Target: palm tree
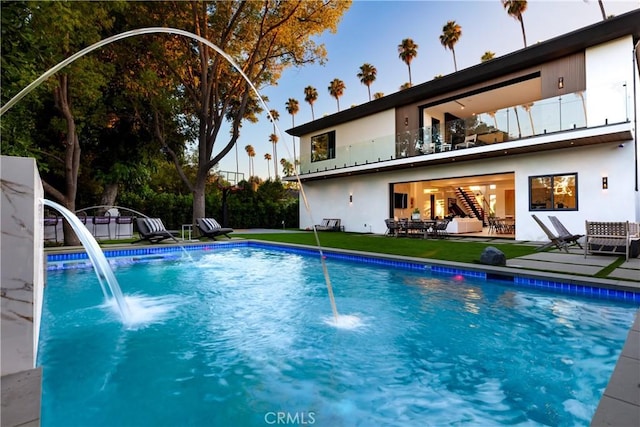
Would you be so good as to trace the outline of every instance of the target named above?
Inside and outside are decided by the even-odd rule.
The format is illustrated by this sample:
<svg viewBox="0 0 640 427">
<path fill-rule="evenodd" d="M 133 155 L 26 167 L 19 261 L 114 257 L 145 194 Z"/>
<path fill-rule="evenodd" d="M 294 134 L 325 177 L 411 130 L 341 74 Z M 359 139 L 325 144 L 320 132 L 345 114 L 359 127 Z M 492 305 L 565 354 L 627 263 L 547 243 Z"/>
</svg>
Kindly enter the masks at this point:
<svg viewBox="0 0 640 427">
<path fill-rule="evenodd" d="M 276 109 L 269 110 L 270 116 L 270 120 L 273 124 L 273 133 L 269 136 L 269 141 L 273 143 L 274 153 L 274 165 L 277 158 L 276 144 L 278 141 L 278 137 L 276 131 L 276 126 L 275 122 L 279 120 L 279 113 Z M 278 178 L 277 168 L 274 168 L 275 177 L 276 181 Z"/>
<path fill-rule="evenodd" d="M 356 75 L 360 80 L 362 84 L 366 85 L 368 90 L 369 101 L 371 101 L 370 85 L 376 80 L 377 70 L 374 66 L 368 63 L 364 63 L 360 68 L 360 72 Z"/>
<path fill-rule="evenodd" d="M 276 145 L 278 141 L 278 136 L 274 133 L 270 135 L 269 140 L 273 145 L 274 155 L 273 159 L 274 161 L 274 170 L 275 178 L 277 181 L 278 177 L 277 166 L 276 160 L 277 158 L 277 154 Z"/>
<path fill-rule="evenodd" d="M 270 181 L 270 162 L 272 158 L 272 156 L 268 153 L 267 152 L 264 156 L 264 159 L 267 160 L 268 170 L 268 177 Z"/>
<path fill-rule="evenodd" d="M 294 118 L 295 114 L 297 114 L 299 110 L 299 103 L 296 99 L 292 98 L 289 98 L 285 105 L 286 105 L 287 112 L 291 115 L 292 119 L 292 127 L 295 127 L 295 123 Z M 293 149 L 294 161 L 296 158 L 296 153 L 295 136 L 292 136 L 293 142 Z"/>
<path fill-rule="evenodd" d="M 441 43 L 445 49 L 449 49 L 452 51 L 454 63 L 454 70 L 457 71 L 457 64 L 454 47 L 459 40 L 462 34 L 461 27 L 454 21 L 448 21 L 446 25 L 443 26 L 443 32 L 439 38 Z"/>
<path fill-rule="evenodd" d="M 253 176 L 254 175 L 253 173 L 252 158 L 254 156 L 255 156 L 255 151 L 253 146 L 249 144 L 245 146 L 245 151 L 246 151 L 249 158 L 249 177 Z M 253 154 L 253 156 L 252 156 L 252 152 Z"/>
<path fill-rule="evenodd" d="M 410 65 L 412 61 L 417 55 L 418 44 L 417 46 L 412 39 L 408 38 L 407 39 L 403 39 L 400 45 L 398 45 L 399 58 L 408 65 L 409 79 L 409 88 L 412 84 L 411 73 L 411 69 Z"/>
<path fill-rule="evenodd" d="M 337 103 L 338 113 L 340 110 L 339 103 L 339 99 L 343 94 L 346 87 L 343 81 L 337 78 L 333 79 L 335 80 L 332 80 L 328 88 L 330 95 L 336 99 Z"/>
<path fill-rule="evenodd" d="M 384 97 L 384 93 L 382 92 L 377 92 L 373 94 L 374 99 L 379 99 L 383 97 Z"/>
<path fill-rule="evenodd" d="M 495 53 L 490 51 L 486 51 L 482 56 L 481 58 L 481 62 L 486 62 L 494 58 L 495 57 Z"/>
<path fill-rule="evenodd" d="M 501 0 L 503 6 L 507 11 L 507 13 L 515 19 L 517 19 L 521 24 L 522 33 L 524 42 L 524 46 L 527 47 L 526 37 L 522 14 L 526 11 L 527 7 L 527 0 Z"/>
<path fill-rule="evenodd" d="M 311 107 L 312 115 L 312 120 L 315 120 L 314 113 L 313 105 L 315 101 L 316 101 L 318 97 L 318 94 L 317 89 L 311 86 L 307 86 L 304 90 L 305 98 L 305 102 L 309 103 Z"/>
</svg>

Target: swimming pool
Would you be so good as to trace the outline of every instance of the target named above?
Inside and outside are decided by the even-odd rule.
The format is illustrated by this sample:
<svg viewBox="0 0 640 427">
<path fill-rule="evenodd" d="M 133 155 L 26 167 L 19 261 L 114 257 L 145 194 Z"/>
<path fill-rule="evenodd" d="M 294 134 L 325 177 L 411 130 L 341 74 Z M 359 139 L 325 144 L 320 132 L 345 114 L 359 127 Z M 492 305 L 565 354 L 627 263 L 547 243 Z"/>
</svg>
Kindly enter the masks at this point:
<svg viewBox="0 0 640 427">
<path fill-rule="evenodd" d="M 340 329 L 334 326 L 319 258 L 300 252 L 259 246 L 227 247 L 190 253 L 193 260 L 167 253 L 173 259 L 123 263 L 115 268 L 116 277 L 135 311 L 142 314 L 136 326 L 124 328 L 112 307 L 105 303 L 95 275 L 88 268 L 48 272 L 38 362 L 43 368 L 42 426 L 74 425 L 135 426 L 187 425 L 246 426 L 282 424 L 350 425 L 535 424 L 558 425 L 588 425 L 615 364 L 638 304 L 593 299 L 529 289 L 450 272 L 434 274 L 418 264 L 382 261 L 380 266 L 329 256 L 327 260 L 339 312 L 359 321 Z"/>
</svg>

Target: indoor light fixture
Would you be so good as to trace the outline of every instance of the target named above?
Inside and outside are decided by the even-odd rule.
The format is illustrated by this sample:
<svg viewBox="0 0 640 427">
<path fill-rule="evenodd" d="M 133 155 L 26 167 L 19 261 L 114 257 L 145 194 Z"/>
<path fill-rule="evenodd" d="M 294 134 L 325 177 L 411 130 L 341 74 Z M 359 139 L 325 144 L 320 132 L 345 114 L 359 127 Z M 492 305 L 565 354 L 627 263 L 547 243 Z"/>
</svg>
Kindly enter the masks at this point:
<svg viewBox="0 0 640 427">
<path fill-rule="evenodd" d="M 608 177 L 604 176 L 606 177 L 602 177 L 602 189 L 604 190 L 608 189 Z"/>
<path fill-rule="evenodd" d="M 563 89 L 564 87 L 564 82 L 563 77 L 559 77 L 558 80 L 558 89 Z"/>
</svg>

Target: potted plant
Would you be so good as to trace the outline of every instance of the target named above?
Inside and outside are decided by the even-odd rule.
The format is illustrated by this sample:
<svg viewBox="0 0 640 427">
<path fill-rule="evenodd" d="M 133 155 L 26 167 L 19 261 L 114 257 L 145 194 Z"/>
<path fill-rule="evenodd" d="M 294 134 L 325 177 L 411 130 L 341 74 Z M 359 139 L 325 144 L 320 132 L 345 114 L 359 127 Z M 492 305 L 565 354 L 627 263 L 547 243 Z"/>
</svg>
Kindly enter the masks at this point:
<svg viewBox="0 0 640 427">
<path fill-rule="evenodd" d="M 421 219 L 420 210 L 417 208 L 415 208 L 412 213 L 411 218 L 413 220 L 419 220 Z"/>
</svg>

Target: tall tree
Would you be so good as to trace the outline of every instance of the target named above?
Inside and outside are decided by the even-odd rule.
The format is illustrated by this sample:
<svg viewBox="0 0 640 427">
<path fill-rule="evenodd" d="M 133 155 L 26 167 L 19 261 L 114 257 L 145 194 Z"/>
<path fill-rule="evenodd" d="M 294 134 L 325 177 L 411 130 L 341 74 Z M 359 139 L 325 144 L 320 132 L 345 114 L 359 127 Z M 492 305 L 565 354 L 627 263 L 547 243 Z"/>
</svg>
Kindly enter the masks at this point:
<svg viewBox="0 0 640 427">
<path fill-rule="evenodd" d="M 39 129 L 31 128 L 35 133 L 29 137 L 23 131 L 24 145 L 20 149 L 41 153 L 39 157 L 48 159 L 43 171 L 43 186 L 46 194 L 72 212 L 76 210 L 76 198 L 78 191 L 78 178 L 81 172 L 81 149 L 93 137 L 85 132 L 92 124 L 89 117 L 91 112 L 99 107 L 101 90 L 113 71 L 112 67 L 100 61 L 100 55 L 81 58 L 60 71 L 45 83 L 45 91 L 39 92 L 47 98 L 36 104 L 43 108 L 38 113 Z M 37 76 L 83 48 L 100 40 L 114 22 L 109 16 L 110 8 L 116 5 L 111 3 L 90 4 L 85 2 L 7 2 L 2 5 L 3 24 L 2 51 L 2 96 L 4 102 L 14 96 L 31 77 Z M 64 224 L 65 245 L 78 245 L 79 241 L 66 220 Z M 12 23 L 6 22 L 5 15 L 21 19 Z M 9 47 L 14 43 L 23 50 L 21 54 Z M 26 115 L 28 111 L 18 108 L 18 112 Z"/>
<path fill-rule="evenodd" d="M 182 96 L 186 98 L 184 115 L 194 117 L 197 124 L 197 176 L 193 182 L 182 173 L 180 175 L 193 194 L 193 217 L 205 217 L 205 185 L 209 177 L 209 172 L 237 143 L 242 123 L 255 121 L 262 108 L 250 86 L 258 89 L 276 84 L 283 70 L 289 67 L 323 61 L 326 56 L 324 45 L 315 45 L 314 38 L 327 30 L 335 32 L 340 18 L 351 5 L 350 1 L 327 0 L 293 2 L 242 2 L 199 1 L 177 2 L 140 2 L 140 6 L 147 9 L 145 26 L 164 26 L 188 30 L 209 41 L 235 60 L 250 83 L 224 58 L 204 43 L 184 37 L 155 36 L 159 52 L 158 65 L 174 81 Z M 182 168 L 177 152 L 168 149 L 178 171 Z M 229 138 L 222 140 L 220 132 L 225 122 L 229 125 Z"/>
<path fill-rule="evenodd" d="M 398 47 L 399 58 L 407 65 L 409 74 L 409 86 L 412 86 L 411 63 L 413 59 L 417 56 L 418 45 L 414 43 L 413 39 L 407 38 L 402 40 L 401 44 Z"/>
<path fill-rule="evenodd" d="M 274 156 L 273 158 L 274 162 L 274 169 L 275 179 L 278 180 L 277 163 L 277 154 L 276 145 L 278 141 L 278 137 L 276 133 L 272 133 L 269 138 L 269 141 L 273 144 Z"/>
<path fill-rule="evenodd" d="M 276 123 L 279 119 L 279 111 L 272 109 L 270 112 L 270 119 L 273 124 L 273 133 L 270 135 L 269 140 L 273 145 L 274 172 L 276 181 L 278 179 L 277 164 L 277 152 L 276 145 L 279 139 L 278 134 L 276 130 Z"/>
<path fill-rule="evenodd" d="M 360 71 L 357 75 L 361 82 L 363 84 L 367 87 L 368 93 L 369 101 L 371 101 L 371 96 L 370 87 L 372 83 L 376 80 L 377 73 L 377 69 L 372 65 L 367 62 L 360 67 Z"/>
<path fill-rule="evenodd" d="M 254 175 L 253 166 L 253 156 L 255 156 L 255 151 L 253 146 L 249 144 L 245 146 L 245 150 L 248 156 L 249 160 L 249 177 L 251 177 Z"/>
<path fill-rule="evenodd" d="M 336 99 L 337 103 L 338 113 L 340 110 L 339 99 L 344 93 L 346 87 L 343 81 L 337 78 L 336 78 L 331 81 L 329 87 L 328 85 L 328 90 L 331 96 Z"/>
<path fill-rule="evenodd" d="M 312 116 L 312 120 L 315 120 L 314 113 L 313 105 L 314 103 L 318 98 L 318 93 L 316 89 L 312 86 L 307 86 L 304 90 L 305 98 L 305 102 L 309 103 L 311 107 Z"/>
<path fill-rule="evenodd" d="M 270 163 L 272 158 L 270 154 L 268 153 L 267 152 L 264 156 L 264 158 L 267 162 L 268 170 L 268 178 L 270 181 Z"/>
<path fill-rule="evenodd" d="M 494 58 L 495 57 L 495 53 L 490 51 L 486 51 L 482 56 L 481 58 L 481 62 L 486 62 Z"/>
<path fill-rule="evenodd" d="M 445 49 L 449 48 L 452 52 L 454 63 L 454 70 L 457 71 L 457 63 L 456 59 L 454 46 L 459 40 L 462 34 L 461 27 L 454 21 L 448 21 L 443 27 L 442 33 L 439 38 L 441 43 Z"/>
<path fill-rule="evenodd" d="M 295 127 L 295 122 L 294 118 L 297 113 L 298 113 L 299 109 L 299 101 L 293 98 L 289 98 L 287 102 L 286 101 L 286 106 L 287 112 L 291 115 L 292 119 L 292 127 Z M 292 136 L 293 142 L 293 151 L 294 161 L 297 159 L 296 152 L 295 136 Z"/>
<path fill-rule="evenodd" d="M 508 15 L 519 21 L 521 25 L 522 34 L 525 48 L 527 44 L 525 31 L 522 14 L 526 11 L 527 7 L 527 0 L 501 0 L 503 7 L 507 10 Z"/>
</svg>

